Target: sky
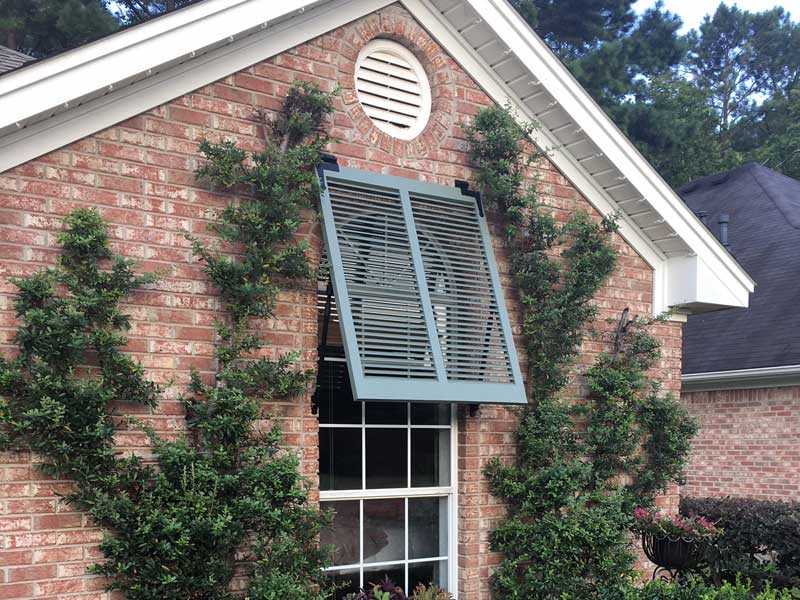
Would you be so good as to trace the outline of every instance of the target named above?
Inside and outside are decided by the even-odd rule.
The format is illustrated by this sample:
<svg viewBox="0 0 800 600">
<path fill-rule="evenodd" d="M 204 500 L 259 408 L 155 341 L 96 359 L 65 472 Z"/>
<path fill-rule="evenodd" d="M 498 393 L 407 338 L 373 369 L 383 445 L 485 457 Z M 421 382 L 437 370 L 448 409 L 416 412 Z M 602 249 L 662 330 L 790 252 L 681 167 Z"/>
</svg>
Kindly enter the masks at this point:
<svg viewBox="0 0 800 600">
<path fill-rule="evenodd" d="M 698 26 L 706 14 L 713 13 L 721 0 L 663 0 L 665 9 L 677 14 L 682 18 L 684 25 L 683 33 Z M 731 5 L 736 4 L 739 8 L 748 10 L 752 12 L 759 12 L 770 9 L 777 5 L 783 7 L 792 14 L 793 20 L 800 20 L 800 0 L 725 0 L 725 4 Z M 635 9 L 640 12 L 656 4 L 656 0 L 638 0 L 634 5 Z"/>
</svg>

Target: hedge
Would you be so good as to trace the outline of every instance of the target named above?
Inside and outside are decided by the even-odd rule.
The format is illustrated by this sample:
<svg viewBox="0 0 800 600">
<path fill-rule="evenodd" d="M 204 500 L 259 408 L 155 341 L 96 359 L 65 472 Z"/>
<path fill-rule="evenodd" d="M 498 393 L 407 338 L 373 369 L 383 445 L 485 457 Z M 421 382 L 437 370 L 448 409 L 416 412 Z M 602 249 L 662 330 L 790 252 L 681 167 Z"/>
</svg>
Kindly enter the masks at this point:
<svg viewBox="0 0 800 600">
<path fill-rule="evenodd" d="M 740 578 L 733 582 L 725 583 L 718 588 L 710 587 L 698 582 L 682 585 L 657 581 L 646 585 L 640 589 L 632 590 L 626 600 L 794 600 L 799 597 L 797 590 L 775 589 L 769 587 L 757 592 Z"/>
<path fill-rule="evenodd" d="M 698 498 L 684 497 L 681 501 L 680 510 L 683 515 L 699 514 L 717 523 L 725 531 L 713 546 L 710 558 L 715 579 L 731 581 L 739 573 L 753 581 L 754 585 L 760 588 L 767 582 L 777 587 L 800 586 L 800 502 L 765 501 L 741 498 Z"/>
</svg>

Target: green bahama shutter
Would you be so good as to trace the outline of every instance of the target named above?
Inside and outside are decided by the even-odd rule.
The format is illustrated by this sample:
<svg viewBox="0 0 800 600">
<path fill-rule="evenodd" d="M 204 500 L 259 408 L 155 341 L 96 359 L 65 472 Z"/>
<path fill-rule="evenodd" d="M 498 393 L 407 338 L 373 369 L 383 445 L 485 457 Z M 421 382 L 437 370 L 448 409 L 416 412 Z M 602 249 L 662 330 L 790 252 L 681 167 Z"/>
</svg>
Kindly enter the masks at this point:
<svg viewBox="0 0 800 600">
<path fill-rule="evenodd" d="M 485 218 L 480 213 L 476 199 L 455 188 L 339 167 L 321 169 L 322 191 L 321 202 L 326 245 L 354 399 L 364 401 L 423 401 L 479 403 L 526 403 L 525 393 Z"/>
</svg>

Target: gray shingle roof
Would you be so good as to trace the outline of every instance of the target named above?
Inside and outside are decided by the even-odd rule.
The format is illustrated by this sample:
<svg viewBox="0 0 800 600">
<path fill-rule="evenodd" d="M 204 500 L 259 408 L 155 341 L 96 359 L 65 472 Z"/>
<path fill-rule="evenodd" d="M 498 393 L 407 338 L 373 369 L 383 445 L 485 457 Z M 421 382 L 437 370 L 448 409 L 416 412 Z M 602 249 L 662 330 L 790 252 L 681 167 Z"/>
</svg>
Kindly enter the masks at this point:
<svg viewBox="0 0 800 600">
<path fill-rule="evenodd" d="M 704 211 L 708 213 L 707 224 L 712 233 L 719 237 L 719 217 L 723 212 L 730 215 L 729 235 L 730 251 L 756 282 L 756 288 L 750 299 L 750 307 L 690 316 L 684 328 L 683 357 L 683 370 L 686 374 L 800 364 L 800 182 L 756 163 L 751 163 L 730 171 L 701 178 L 682 188 L 679 193 L 694 212 Z"/>
<path fill-rule="evenodd" d="M 7 47 L 0 45 L 0 74 L 10 71 L 17 68 L 30 61 L 34 60 L 34 58 L 25 54 L 16 51 Z"/>
</svg>

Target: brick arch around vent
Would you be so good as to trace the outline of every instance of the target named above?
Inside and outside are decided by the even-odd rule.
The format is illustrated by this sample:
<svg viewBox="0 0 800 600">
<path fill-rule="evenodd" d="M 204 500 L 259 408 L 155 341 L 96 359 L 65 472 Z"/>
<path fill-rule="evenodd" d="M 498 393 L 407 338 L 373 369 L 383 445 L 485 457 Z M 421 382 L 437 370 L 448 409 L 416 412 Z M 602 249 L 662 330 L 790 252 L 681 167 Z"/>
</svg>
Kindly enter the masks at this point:
<svg viewBox="0 0 800 600">
<path fill-rule="evenodd" d="M 79 207 L 95 206 L 108 222 L 114 250 L 139 261 L 142 269 L 165 274 L 159 282 L 131 296 L 126 307 L 133 323 L 128 348 L 155 381 L 170 385 L 158 411 L 137 415 L 165 436 L 176 436 L 185 426 L 178 395 L 184 390 L 193 367 L 209 379 L 213 371 L 214 321 L 224 314 L 216 291 L 208 284 L 184 236 L 187 232 L 209 241 L 209 212 L 225 205 L 231 198 L 195 181 L 194 172 L 200 162 L 197 145 L 202 138 L 235 140 L 246 149 L 257 150 L 264 146 L 256 109 L 277 110 L 293 79 L 313 80 L 329 91 L 342 86 L 330 127 L 338 141 L 329 148 L 348 166 L 449 185 L 456 179 L 474 180 L 462 125 L 491 100 L 403 8 L 396 4 L 375 13 L 0 175 L 0 352 L 13 355 L 14 316 L 12 302 L 15 289 L 7 278 L 26 276 L 53 263 L 57 256 L 56 237 L 65 215 Z M 96 547 L 101 533 L 82 515 L 57 500 L 54 494 L 69 491 L 70 482 L 49 480 L 34 468 L 35 459 L 25 452 L 9 452 L 0 459 L 0 598 L 26 599 L 41 596 L 95 600 L 106 597 L 101 579 L 85 575 L 85 567 L 101 557 Z M 490 599 L 489 574 L 501 557 L 488 552 L 488 536 L 505 509 L 500 501 L 491 497 L 481 472 L 491 457 L 513 460 L 517 410 L 484 405 L 476 416 L 460 413 L 458 443 L 459 598 Z M 376 130 L 352 96 L 353 67 L 359 47 L 380 34 L 408 43 L 430 71 L 431 83 L 437 87 L 430 124 L 419 138 L 405 143 Z M 303 368 L 316 366 L 317 316 L 314 286 L 301 286 L 282 292 L 275 318 L 258 325 L 272 343 L 265 352 L 272 355 L 299 349 Z M 596 298 L 602 319 L 613 317 L 626 307 L 639 314 L 650 314 L 653 270 L 617 235 L 613 239 L 620 256 L 618 267 Z M 268 411 L 283 423 L 287 445 L 302 456 L 305 475 L 317 486 L 318 425 L 308 396 L 269 404 Z M 546 160 L 539 160 L 530 174 L 538 177 L 543 201 L 560 220 L 579 209 L 599 216 L 574 187 Z M 655 330 L 665 347 L 659 370 L 669 390 L 678 390 L 680 378 L 680 324 L 664 322 Z M 510 281 L 499 215 L 490 215 L 494 246 L 513 330 L 519 336 L 521 315 L 517 294 Z M 589 339 L 583 345 L 570 395 L 583 395 L 581 372 L 606 345 Z M 147 439 L 140 432 L 122 429 L 116 437 L 121 451 L 148 455 Z M 321 230 L 311 211 L 297 236 L 308 241 L 315 260 L 322 250 Z M 120 414 L 142 409 L 119 406 Z"/>
</svg>

